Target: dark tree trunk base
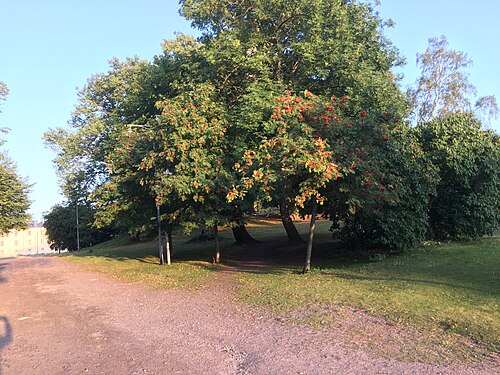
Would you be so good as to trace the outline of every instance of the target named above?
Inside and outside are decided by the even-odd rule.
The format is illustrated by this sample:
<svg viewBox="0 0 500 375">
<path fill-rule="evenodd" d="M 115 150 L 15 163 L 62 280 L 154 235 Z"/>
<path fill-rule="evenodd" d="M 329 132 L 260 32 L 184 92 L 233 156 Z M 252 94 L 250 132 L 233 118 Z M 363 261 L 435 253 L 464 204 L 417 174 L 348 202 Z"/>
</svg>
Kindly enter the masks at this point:
<svg viewBox="0 0 500 375">
<path fill-rule="evenodd" d="M 279 206 L 280 210 L 280 216 L 284 227 L 288 237 L 289 243 L 303 243 L 305 242 L 300 236 L 290 216 L 290 210 L 288 205 L 286 201 L 282 200 Z"/>
<path fill-rule="evenodd" d="M 245 226 L 246 225 L 239 225 L 237 226 L 232 228 L 232 230 L 235 240 L 236 244 L 240 245 L 247 244 L 257 243 L 258 241 L 253 238 L 248 232 Z"/>
</svg>

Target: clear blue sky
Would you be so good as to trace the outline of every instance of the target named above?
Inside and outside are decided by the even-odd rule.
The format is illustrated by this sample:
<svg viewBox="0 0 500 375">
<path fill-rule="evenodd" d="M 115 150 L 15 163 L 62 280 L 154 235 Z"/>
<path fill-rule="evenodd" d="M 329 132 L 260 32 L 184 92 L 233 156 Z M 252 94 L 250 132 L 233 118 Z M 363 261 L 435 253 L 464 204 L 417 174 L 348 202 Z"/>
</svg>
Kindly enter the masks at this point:
<svg viewBox="0 0 500 375">
<path fill-rule="evenodd" d="M 31 196 L 33 203 L 31 211 L 35 219 L 41 220 L 43 213 L 62 200 L 58 190 L 56 175 L 51 161 L 55 155 L 43 146 L 42 135 L 49 128 L 64 127 L 77 100 L 77 88 L 81 88 L 92 74 L 107 71 L 109 58 L 116 57 L 122 59 L 136 55 L 147 60 L 161 52 L 160 45 L 163 39 L 172 38 L 175 30 L 193 34 L 188 23 L 179 16 L 177 0 L 0 0 L 0 79 L 8 85 L 10 93 L 0 115 L 0 127 L 9 127 L 12 131 L 4 138 L 8 141 L 4 147 L 16 162 L 20 173 L 35 184 Z M 476 3 L 469 0 L 383 0 L 378 8 L 383 18 L 392 18 L 396 23 L 395 28 L 387 31 L 389 37 L 407 59 L 407 65 L 401 72 L 405 74 L 404 84 L 413 83 L 418 76 L 415 66 L 415 54 L 426 49 L 428 37 L 446 35 L 451 48 L 465 52 L 475 61 L 470 71 L 470 81 L 477 87 L 479 95 L 495 95 L 500 101 L 500 74 L 497 67 L 500 56 L 498 45 L 500 38 L 497 17 L 500 13 L 500 0 L 486 0 Z M 500 120 L 490 125 L 500 132 Z"/>
</svg>

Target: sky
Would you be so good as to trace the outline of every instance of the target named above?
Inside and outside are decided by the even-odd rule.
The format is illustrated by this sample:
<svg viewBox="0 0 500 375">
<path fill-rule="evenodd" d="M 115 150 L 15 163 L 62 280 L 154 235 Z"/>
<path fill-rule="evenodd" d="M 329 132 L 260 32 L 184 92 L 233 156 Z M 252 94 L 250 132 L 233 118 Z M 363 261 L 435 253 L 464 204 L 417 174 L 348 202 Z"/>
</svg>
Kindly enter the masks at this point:
<svg viewBox="0 0 500 375">
<path fill-rule="evenodd" d="M 0 105 L 0 126 L 12 129 L 4 138 L 6 142 L 3 148 L 17 164 L 19 173 L 33 185 L 30 197 L 32 204 L 30 212 L 35 220 L 42 220 L 44 212 L 49 212 L 52 206 L 63 201 L 52 161 L 56 155 L 44 145 L 42 137 L 49 128 L 66 127 L 72 111 L 77 103 L 77 89 L 83 87 L 90 75 L 108 71 L 108 61 L 115 56 L 120 59 L 135 56 L 149 60 L 161 52 L 161 41 L 173 38 L 176 31 L 198 35 L 179 14 L 177 0 L 0 0 L 0 80 L 6 83 L 10 91 L 7 101 Z M 497 17 L 500 12 L 500 0 L 484 0 L 478 3 L 467 0 L 381 0 L 381 5 L 376 8 L 384 19 L 392 19 L 395 23 L 394 28 L 386 30 L 386 35 L 398 48 L 407 61 L 406 66 L 396 72 L 404 74 L 403 88 L 416 81 L 418 74 L 415 64 L 416 54 L 426 49 L 428 38 L 443 35 L 447 37 L 451 49 L 466 52 L 475 64 L 468 70 L 471 82 L 477 87 L 478 95 L 495 95 L 500 102 L 500 72 L 497 67 L 500 56 L 500 30 L 497 26 Z M 490 127 L 500 133 L 500 119 L 491 123 Z"/>
</svg>

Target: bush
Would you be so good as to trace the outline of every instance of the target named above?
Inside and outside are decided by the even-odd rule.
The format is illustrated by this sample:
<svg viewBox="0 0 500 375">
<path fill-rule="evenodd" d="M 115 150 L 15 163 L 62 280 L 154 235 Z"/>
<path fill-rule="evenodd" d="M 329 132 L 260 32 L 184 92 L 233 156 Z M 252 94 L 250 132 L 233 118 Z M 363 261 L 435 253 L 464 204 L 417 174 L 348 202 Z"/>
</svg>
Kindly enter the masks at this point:
<svg viewBox="0 0 500 375">
<path fill-rule="evenodd" d="M 430 212 L 429 225 L 431 238 L 440 240 L 477 238 L 487 234 L 491 234 L 498 229 L 500 221 L 500 137 L 492 131 L 481 130 L 481 123 L 471 114 L 456 114 L 434 120 L 428 123 L 421 124 L 416 128 L 417 135 L 422 145 L 424 152 L 438 170 L 439 180 L 436 197 L 430 201 Z"/>
<path fill-rule="evenodd" d="M 335 238 L 339 239 L 351 247 L 384 249 L 388 251 L 414 247 L 422 242 L 426 237 L 428 226 L 428 207 L 429 197 L 435 194 L 435 189 L 437 182 L 436 170 L 423 153 L 412 129 L 402 124 L 391 130 L 390 140 L 383 143 L 373 144 L 369 147 L 375 147 L 380 161 L 379 169 L 381 177 L 380 182 L 384 190 L 375 193 L 353 195 L 354 189 L 340 189 L 332 193 L 337 195 L 336 200 L 337 204 L 331 207 L 330 216 L 333 222 L 331 229 Z M 351 177 L 350 186 L 357 187 L 363 185 L 364 170 Z M 373 127 L 370 132 L 374 131 Z"/>
</svg>

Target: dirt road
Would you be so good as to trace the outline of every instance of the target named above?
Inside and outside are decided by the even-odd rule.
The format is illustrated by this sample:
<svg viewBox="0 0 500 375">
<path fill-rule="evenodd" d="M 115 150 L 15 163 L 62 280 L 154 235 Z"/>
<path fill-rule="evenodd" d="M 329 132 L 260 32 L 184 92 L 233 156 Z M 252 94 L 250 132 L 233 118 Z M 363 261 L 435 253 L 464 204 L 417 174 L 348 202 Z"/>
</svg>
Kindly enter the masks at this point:
<svg viewBox="0 0 500 375">
<path fill-rule="evenodd" d="M 263 311 L 251 309 L 242 304 L 234 302 L 234 298 L 217 286 L 195 292 L 179 291 L 151 291 L 139 286 L 122 283 L 84 270 L 56 258 L 21 258 L 0 260 L 0 375 L 42 374 L 293 374 L 489 374 L 499 371 L 494 362 L 475 364 L 437 365 L 393 360 L 376 355 L 368 350 L 354 350 L 348 341 L 352 339 L 341 332 L 315 330 L 306 326 L 287 323 Z"/>
</svg>

